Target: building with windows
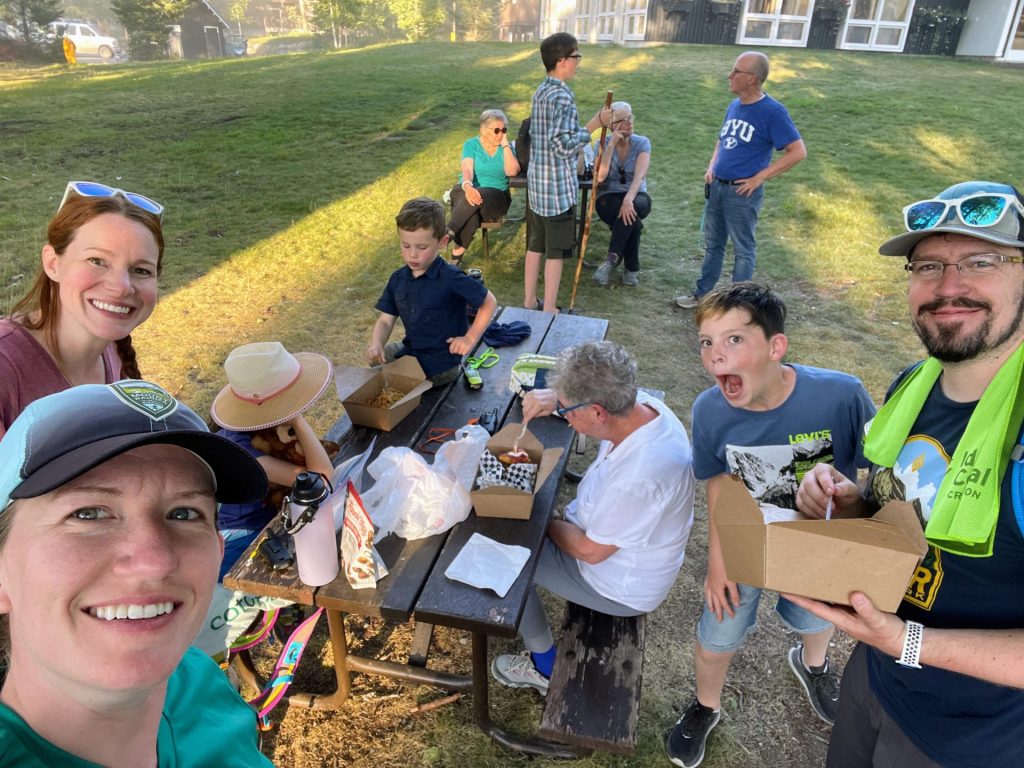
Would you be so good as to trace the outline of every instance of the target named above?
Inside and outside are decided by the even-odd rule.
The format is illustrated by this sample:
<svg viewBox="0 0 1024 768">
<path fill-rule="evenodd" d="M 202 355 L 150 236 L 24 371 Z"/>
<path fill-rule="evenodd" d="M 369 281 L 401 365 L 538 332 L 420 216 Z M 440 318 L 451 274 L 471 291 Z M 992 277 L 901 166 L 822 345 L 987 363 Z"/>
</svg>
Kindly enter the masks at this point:
<svg viewBox="0 0 1024 768">
<path fill-rule="evenodd" d="M 1024 0 L 540 0 L 540 38 L 557 31 L 571 31 L 579 40 L 594 43 L 638 44 L 644 42 L 668 42 L 816 48 L 985 57 L 1008 62 L 1024 62 Z"/>
</svg>

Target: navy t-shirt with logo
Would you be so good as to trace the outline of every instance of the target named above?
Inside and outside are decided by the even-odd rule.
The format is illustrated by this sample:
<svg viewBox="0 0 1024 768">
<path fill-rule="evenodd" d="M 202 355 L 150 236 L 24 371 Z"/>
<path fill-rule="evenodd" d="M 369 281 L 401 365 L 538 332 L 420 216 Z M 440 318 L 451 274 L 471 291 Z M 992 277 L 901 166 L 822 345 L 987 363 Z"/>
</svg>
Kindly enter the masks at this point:
<svg viewBox="0 0 1024 768">
<path fill-rule="evenodd" d="M 786 108 L 768 95 L 764 95 L 761 99 L 750 104 L 743 104 L 736 98 L 729 106 L 719 135 L 719 149 L 713 173 L 716 177 L 731 180 L 750 178 L 771 164 L 772 151 L 780 151 L 801 137 Z"/>
<path fill-rule="evenodd" d="M 869 647 L 868 663 L 870 686 L 886 711 L 906 734 L 930 759 L 951 768 L 1018 765 L 1024 751 L 1024 691 L 994 684 L 954 672 L 926 666 L 919 670 L 902 667 L 889 656 Z M 916 621 L 928 628 L 991 629 L 1024 629 L 1024 536 L 1012 506 L 1012 462 L 1001 481 L 1000 509 L 992 557 L 963 557 L 931 547 L 911 582 L 897 613 L 903 619 Z M 892 468 L 878 468 L 871 478 L 871 494 L 880 505 L 894 498 L 913 502 L 924 525 L 930 517 L 934 499 L 976 403 L 959 403 L 946 398 L 938 385 L 933 388 Z"/>
</svg>

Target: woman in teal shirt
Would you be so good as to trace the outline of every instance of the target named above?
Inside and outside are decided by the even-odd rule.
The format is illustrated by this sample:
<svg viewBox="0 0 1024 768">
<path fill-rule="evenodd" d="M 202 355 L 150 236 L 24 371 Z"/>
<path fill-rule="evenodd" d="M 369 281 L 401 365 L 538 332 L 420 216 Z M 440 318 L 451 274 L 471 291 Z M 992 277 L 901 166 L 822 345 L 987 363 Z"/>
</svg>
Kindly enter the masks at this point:
<svg viewBox="0 0 1024 768">
<path fill-rule="evenodd" d="M 242 503 L 264 495 L 268 483 L 260 465 L 241 448 L 207 430 L 203 420 L 157 385 L 135 379 L 115 383 L 81 385 L 34 401 L 12 423 L 0 443 L 0 629 L 9 664 L 0 694 L 0 765 L 24 768 L 201 768 L 272 768 L 272 763 L 258 750 L 255 714 L 239 696 L 214 661 L 191 646 L 208 609 L 224 547 L 216 528 L 217 503 Z"/>
<path fill-rule="evenodd" d="M 452 263 L 457 265 L 461 260 L 475 233 L 483 221 L 499 221 L 507 211 L 511 201 L 508 178 L 519 174 L 520 166 L 508 137 L 508 119 L 501 110 L 489 109 L 481 113 L 479 135 L 464 142 L 461 163 L 460 183 L 451 190 L 452 211 L 448 226 L 448 234 L 453 243 Z"/>
</svg>

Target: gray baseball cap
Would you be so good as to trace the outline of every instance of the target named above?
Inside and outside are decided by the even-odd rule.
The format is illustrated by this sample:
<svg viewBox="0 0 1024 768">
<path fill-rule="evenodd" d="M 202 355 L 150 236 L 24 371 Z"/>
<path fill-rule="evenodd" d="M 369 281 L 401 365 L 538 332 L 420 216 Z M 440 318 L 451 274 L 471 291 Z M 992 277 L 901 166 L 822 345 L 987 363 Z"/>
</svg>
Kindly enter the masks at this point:
<svg viewBox="0 0 1024 768">
<path fill-rule="evenodd" d="M 1005 184 L 983 181 L 969 181 L 951 186 L 932 199 L 911 204 L 904 209 L 904 225 L 908 231 L 883 243 L 878 250 L 881 255 L 909 257 L 914 248 L 921 240 L 939 233 L 956 233 L 1007 246 L 1024 248 L 1024 199 L 1015 187 Z"/>
<path fill-rule="evenodd" d="M 242 503 L 263 499 L 268 489 L 267 477 L 258 462 L 241 447 L 223 437 L 210 433 L 204 420 L 157 385 L 139 380 L 126 380 L 108 385 L 81 385 L 34 401 L 12 423 L 0 442 L 0 511 L 6 508 L 11 500 L 37 497 L 56 489 L 112 458 L 135 447 L 151 444 L 173 444 L 189 450 L 209 466 L 216 480 L 216 499 L 221 502 Z"/>
</svg>

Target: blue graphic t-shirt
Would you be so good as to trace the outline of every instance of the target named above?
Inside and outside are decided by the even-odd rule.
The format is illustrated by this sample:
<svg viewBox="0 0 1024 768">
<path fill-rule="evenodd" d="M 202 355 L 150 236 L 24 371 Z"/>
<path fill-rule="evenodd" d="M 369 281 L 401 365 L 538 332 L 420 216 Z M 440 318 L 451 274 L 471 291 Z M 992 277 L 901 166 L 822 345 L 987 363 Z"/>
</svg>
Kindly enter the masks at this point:
<svg viewBox="0 0 1024 768">
<path fill-rule="evenodd" d="M 869 395 L 856 377 L 835 371 L 799 365 L 790 365 L 797 375 L 793 391 L 783 404 L 766 412 L 731 407 L 717 386 L 702 392 L 693 405 L 694 469 L 696 478 L 703 481 L 727 472 L 739 474 L 757 502 L 789 509 L 796 509 L 796 491 L 804 474 L 817 463 L 829 463 L 846 476 L 856 477 L 858 467 L 867 467 L 862 451 L 863 428 L 876 411 Z"/>
<path fill-rule="evenodd" d="M 728 180 L 751 178 L 770 164 L 773 151 L 780 150 L 802 137 L 784 106 L 766 94 L 759 101 L 744 105 L 736 98 L 729 106 L 720 132 L 718 153 L 713 173 L 717 177 Z"/>
<path fill-rule="evenodd" d="M 873 693 L 904 732 L 931 760 L 953 768 L 1018 764 L 1024 742 L 1024 692 L 933 667 L 916 670 L 897 665 L 891 657 L 869 647 L 869 677 Z M 1017 629 L 1024 627 L 1024 536 L 1014 514 L 1010 470 L 1002 478 L 1000 511 L 991 558 L 963 557 L 931 547 L 910 583 L 897 615 L 934 628 Z M 925 525 L 952 456 L 977 403 L 952 402 L 936 385 L 927 399 L 893 467 L 874 471 L 869 491 L 880 506 L 892 499 L 911 501 Z"/>
</svg>

